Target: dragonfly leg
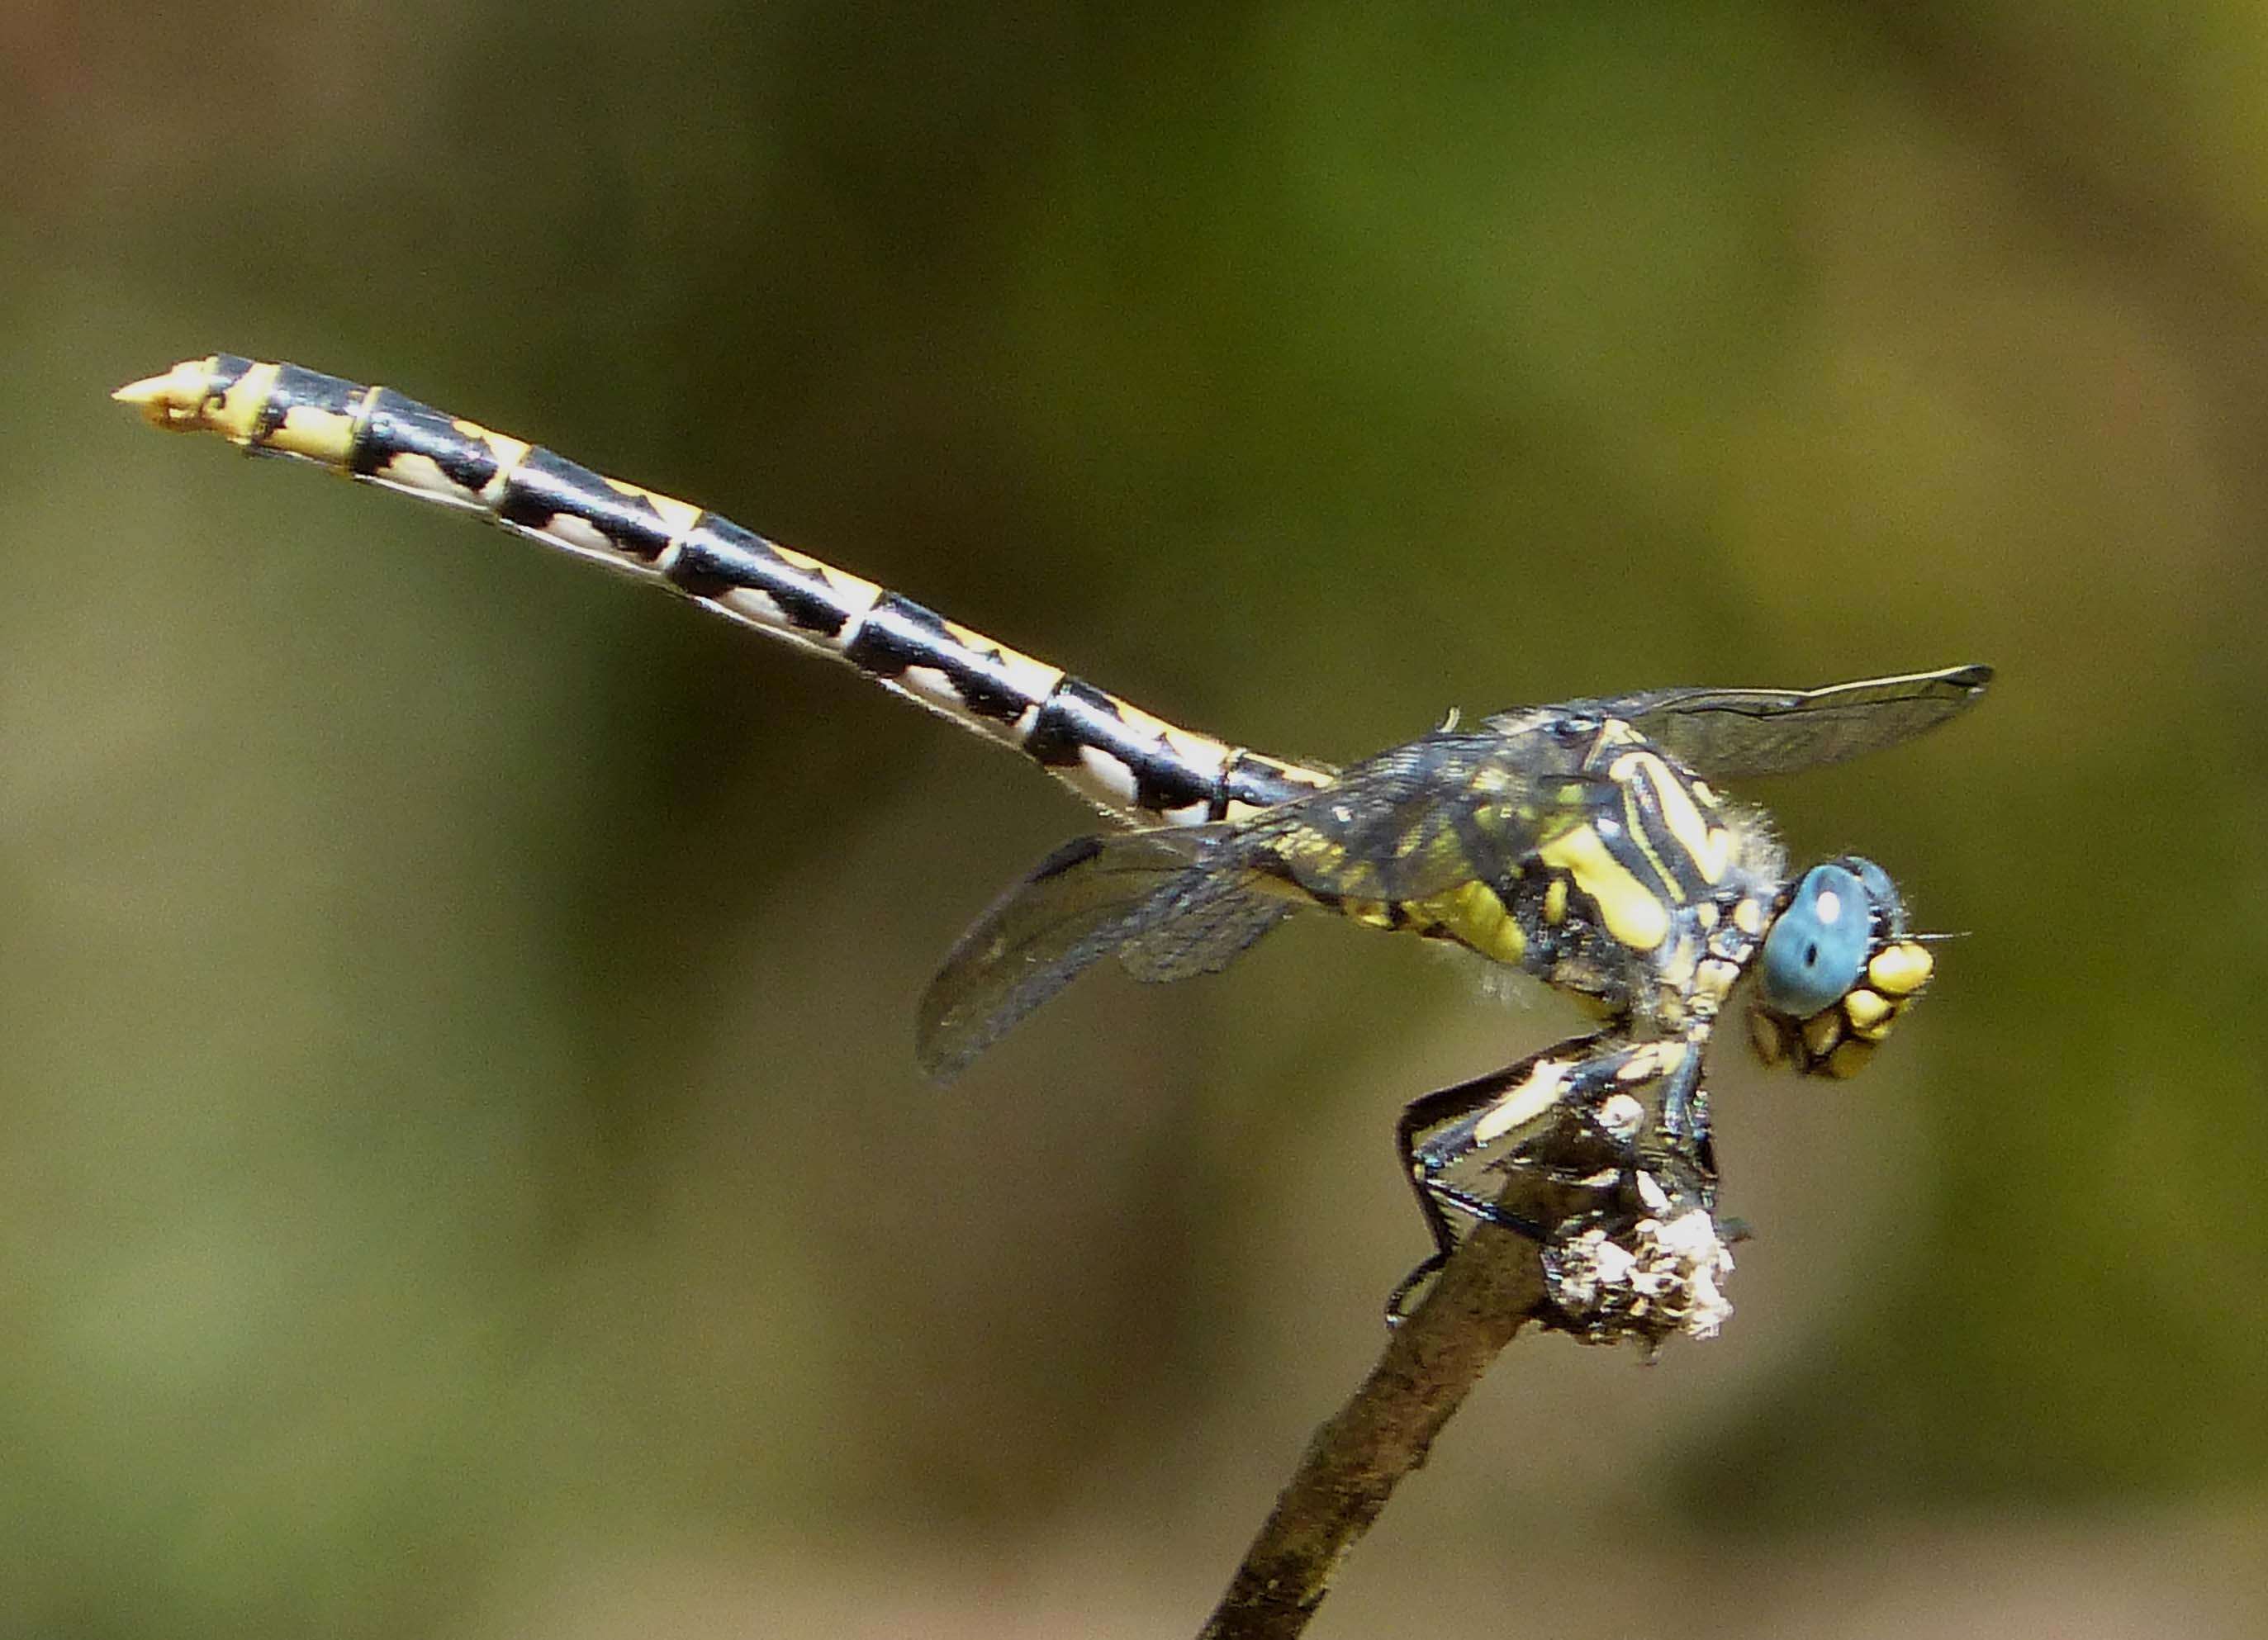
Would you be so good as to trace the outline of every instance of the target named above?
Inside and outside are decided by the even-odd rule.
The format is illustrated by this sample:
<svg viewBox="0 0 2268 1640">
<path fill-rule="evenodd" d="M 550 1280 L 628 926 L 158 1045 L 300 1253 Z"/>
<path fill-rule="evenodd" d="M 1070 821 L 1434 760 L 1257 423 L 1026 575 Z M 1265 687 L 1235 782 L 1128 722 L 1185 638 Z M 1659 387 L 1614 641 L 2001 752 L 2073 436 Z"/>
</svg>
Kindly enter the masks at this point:
<svg viewBox="0 0 2268 1640">
<path fill-rule="evenodd" d="M 1484 1076 L 1425 1095 L 1406 1107 L 1396 1127 L 1397 1150 L 1435 1248 L 1388 1296 L 1388 1324 L 1398 1322 L 1420 1288 L 1447 1261 L 1472 1223 L 1492 1224 L 1533 1240 L 1550 1253 L 1575 1237 L 1597 1230 L 1611 1239 L 1627 1236 L 1656 1209 L 1653 1172 L 1665 1166 L 1696 1180 L 1705 1202 L 1715 1176 L 1708 1143 L 1705 1095 L 1698 1087 L 1699 1045 L 1674 1040 L 1634 1040 L 1611 1030 L 1569 1040 Z M 1509 1199 L 1513 1182 L 1525 1178 L 1538 1187 L 1528 1205 Z"/>
<path fill-rule="evenodd" d="M 1492 1224 L 1544 1245 L 1553 1233 L 1544 1224 L 1446 1176 L 1452 1167 L 1506 1141 L 1533 1140 L 1541 1119 L 1558 1113 L 1572 1071 L 1595 1055 L 1605 1038 L 1604 1033 L 1574 1039 L 1478 1077 L 1424 1095 L 1405 1107 L 1396 1125 L 1397 1154 L 1436 1249 L 1397 1284 L 1386 1303 L 1388 1325 L 1399 1323 L 1413 1294 L 1444 1265 L 1461 1242 L 1452 1212 L 1471 1221 Z M 1502 1166 L 1507 1172 L 1521 1164 L 1509 1156 Z"/>
</svg>

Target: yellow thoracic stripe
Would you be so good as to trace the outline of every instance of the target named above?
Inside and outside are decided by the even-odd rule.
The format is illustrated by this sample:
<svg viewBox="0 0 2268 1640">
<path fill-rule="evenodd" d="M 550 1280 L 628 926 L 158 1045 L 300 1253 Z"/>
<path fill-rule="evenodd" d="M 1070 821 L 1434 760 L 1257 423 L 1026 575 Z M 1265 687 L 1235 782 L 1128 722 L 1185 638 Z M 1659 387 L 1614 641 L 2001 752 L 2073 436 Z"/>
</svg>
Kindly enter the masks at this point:
<svg viewBox="0 0 2268 1640">
<path fill-rule="evenodd" d="M 1566 872 L 1575 886 L 1596 904 L 1602 925 L 1616 941 L 1636 952 L 1650 952 L 1660 946 L 1668 931 L 1669 914 L 1662 901 L 1614 857 L 1592 825 L 1572 827 L 1541 845 L 1537 855 L 1546 865 Z"/>
</svg>

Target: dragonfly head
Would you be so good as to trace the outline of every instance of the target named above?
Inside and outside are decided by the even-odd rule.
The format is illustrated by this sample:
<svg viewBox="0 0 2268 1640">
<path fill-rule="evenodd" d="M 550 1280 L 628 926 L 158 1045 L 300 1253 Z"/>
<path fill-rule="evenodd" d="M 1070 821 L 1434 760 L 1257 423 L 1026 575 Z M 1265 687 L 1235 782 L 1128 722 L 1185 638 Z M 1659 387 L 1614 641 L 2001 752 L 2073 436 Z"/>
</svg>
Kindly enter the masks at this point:
<svg viewBox="0 0 2268 1640">
<path fill-rule="evenodd" d="M 1904 908 L 1895 886 L 1881 867 L 1858 856 L 1845 856 L 1810 869 L 1785 895 L 1763 943 L 1750 1014 L 1751 1039 L 1765 1063 L 1792 1063 L 1800 1071 L 1847 1077 L 1861 1070 L 1901 1013 L 1926 986 L 1933 964 L 1928 950 L 1907 934 Z"/>
</svg>

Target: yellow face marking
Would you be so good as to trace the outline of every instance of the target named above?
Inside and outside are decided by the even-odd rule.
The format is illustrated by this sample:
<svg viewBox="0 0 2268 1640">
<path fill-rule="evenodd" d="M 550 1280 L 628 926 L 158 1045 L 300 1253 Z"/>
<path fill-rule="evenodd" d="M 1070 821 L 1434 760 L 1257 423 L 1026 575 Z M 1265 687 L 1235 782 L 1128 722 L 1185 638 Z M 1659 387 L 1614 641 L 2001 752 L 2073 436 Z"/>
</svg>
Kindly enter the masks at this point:
<svg viewBox="0 0 2268 1640">
<path fill-rule="evenodd" d="M 1872 1043 L 1857 1040 L 1848 1040 L 1840 1044 L 1829 1057 L 1826 1067 L 1829 1075 L 1840 1079 L 1853 1076 L 1865 1068 L 1871 1059 L 1874 1050 Z"/>
<path fill-rule="evenodd" d="M 1909 940 L 1889 947 L 1874 956 L 1867 967 L 1867 978 L 1874 987 L 1889 997 L 1901 998 L 1911 996 L 1926 986 L 1933 968 L 1933 958 L 1926 948 Z"/>
<path fill-rule="evenodd" d="M 1845 1037 L 1845 1024 L 1839 1010 L 1830 1007 L 1801 1023 L 1801 1034 L 1808 1052 L 1814 1060 L 1825 1058 Z"/>
<path fill-rule="evenodd" d="M 1744 898 L 1734 907 L 1732 916 L 1734 927 L 1742 933 L 1753 938 L 1761 937 L 1764 931 L 1764 914 L 1762 907 L 1753 898 Z"/>
<path fill-rule="evenodd" d="M 1705 932 L 1714 931 L 1719 923 L 1720 915 L 1718 906 L 1712 902 L 1704 902 L 1697 908 L 1697 921 L 1701 930 Z"/>
<path fill-rule="evenodd" d="M 1869 989 L 1855 989 L 1843 999 L 1843 1009 L 1852 1026 L 1860 1032 L 1867 1031 L 1890 1019 L 1894 1011 L 1893 1005 L 1880 994 Z"/>
<path fill-rule="evenodd" d="M 1587 824 L 1572 828 L 1538 849 L 1538 857 L 1546 864 L 1566 871 L 1576 886 L 1594 900 L 1608 933 L 1619 943 L 1635 951 L 1651 951 L 1660 945 L 1668 930 L 1668 913 L 1659 900 L 1611 856 L 1592 826 Z"/>
<path fill-rule="evenodd" d="M 1759 1010 L 1750 1010 L 1749 1025 L 1752 1046 L 1760 1062 L 1768 1066 L 1776 1066 L 1788 1058 L 1793 1047 L 1790 1027 L 1779 1018 Z"/>
<path fill-rule="evenodd" d="M 1472 1136 L 1476 1144 L 1485 1145 L 1548 1111 L 1557 1100 L 1568 1070 L 1565 1062 L 1547 1059 L 1539 1063 L 1526 1080 L 1505 1092 L 1475 1124 Z"/>
<path fill-rule="evenodd" d="M 1700 963 L 1697 971 L 1695 982 L 1697 994 L 1720 1004 L 1739 977 L 1740 970 L 1736 964 L 1724 959 L 1712 957 Z"/>
</svg>

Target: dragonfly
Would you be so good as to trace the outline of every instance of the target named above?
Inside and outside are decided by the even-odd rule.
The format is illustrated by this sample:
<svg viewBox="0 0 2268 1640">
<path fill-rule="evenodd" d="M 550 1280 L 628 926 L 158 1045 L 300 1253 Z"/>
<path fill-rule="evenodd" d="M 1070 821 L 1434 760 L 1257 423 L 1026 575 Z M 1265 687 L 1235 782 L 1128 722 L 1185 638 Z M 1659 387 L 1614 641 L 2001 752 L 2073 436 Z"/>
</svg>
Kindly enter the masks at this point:
<svg viewBox="0 0 2268 1640">
<path fill-rule="evenodd" d="M 1099 809 L 1114 828 L 1067 842 L 998 898 L 954 945 L 918 1003 L 915 1053 L 931 1077 L 949 1082 L 1026 1017 L 1107 957 L 1143 982 L 1219 972 L 1295 912 L 1315 911 L 1454 946 L 1580 999 L 1597 1020 L 1591 1031 L 1405 1107 L 1396 1148 L 1434 1247 L 1388 1300 L 1395 1321 L 1478 1224 L 1493 1224 L 1536 1242 L 1548 1276 L 1541 1320 L 1593 1341 L 1711 1334 L 1729 1312 L 1720 1289 L 1737 1230 L 1720 1222 L 1704 1061 L 1736 986 L 1747 982 L 1749 1038 L 1761 1059 L 1811 1076 L 1854 1075 L 1930 982 L 1933 959 L 1887 871 L 1854 854 L 1794 871 L 1768 814 L 1719 787 L 1837 763 L 1937 728 L 1981 699 L 1992 669 L 1974 664 L 1806 689 L 1669 688 L 1511 710 L 1432 732 L 1342 767 L 1274 755 L 1187 729 L 869 581 L 695 505 L 622 481 L 398 393 L 286 364 L 222 354 L 179 364 L 114 393 L 159 429 L 213 433 L 251 453 L 295 460 L 463 511 L 549 547 L 659 584 L 718 614 L 844 664 L 883 688 L 1036 763 Z"/>
</svg>

